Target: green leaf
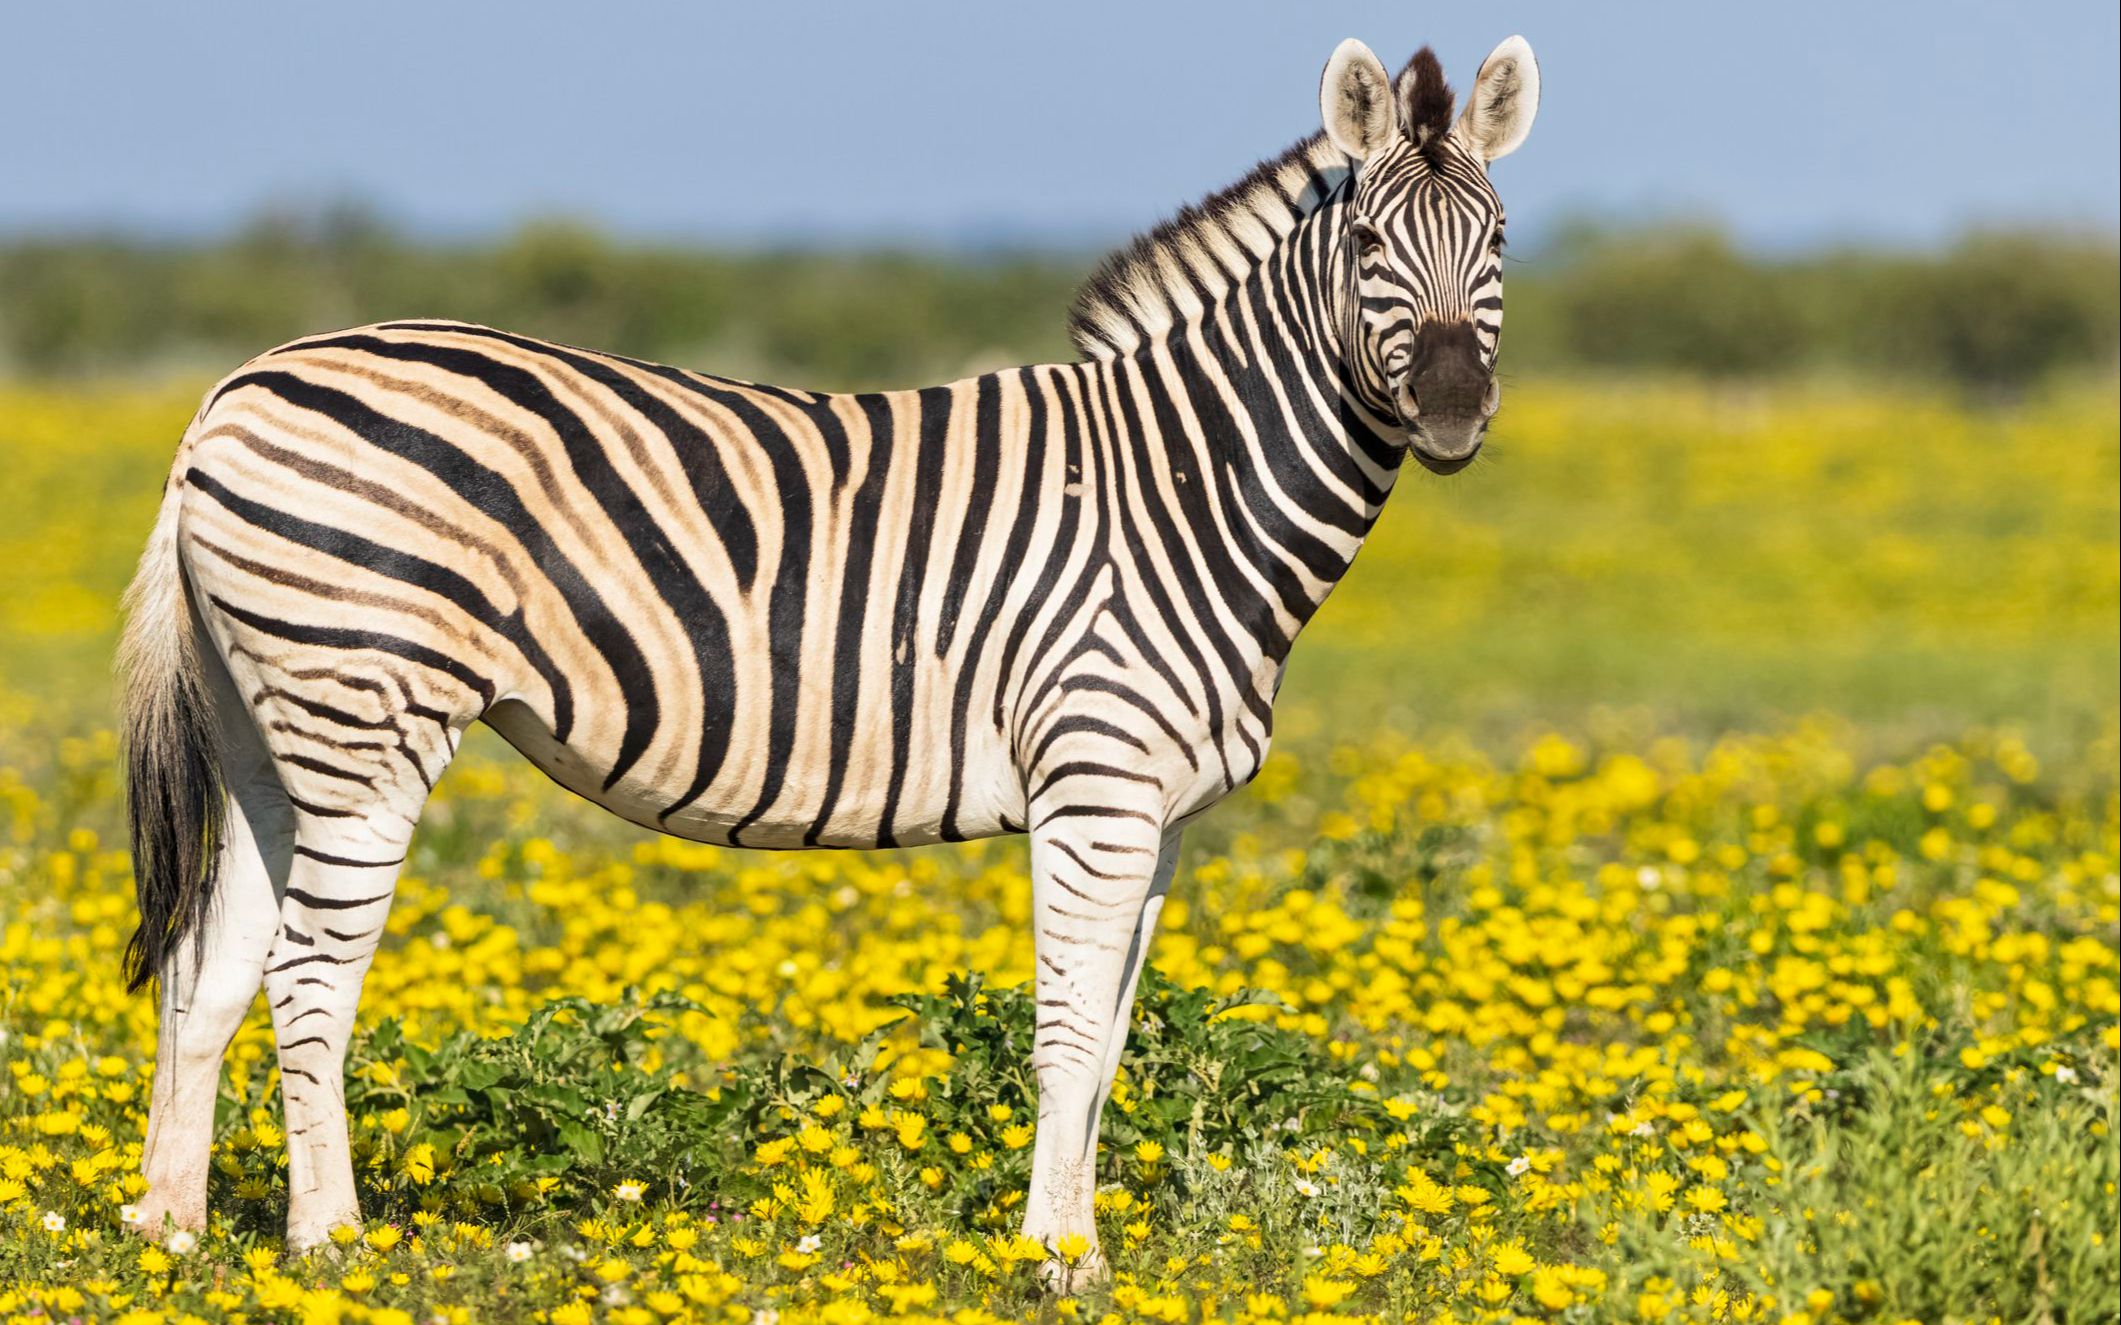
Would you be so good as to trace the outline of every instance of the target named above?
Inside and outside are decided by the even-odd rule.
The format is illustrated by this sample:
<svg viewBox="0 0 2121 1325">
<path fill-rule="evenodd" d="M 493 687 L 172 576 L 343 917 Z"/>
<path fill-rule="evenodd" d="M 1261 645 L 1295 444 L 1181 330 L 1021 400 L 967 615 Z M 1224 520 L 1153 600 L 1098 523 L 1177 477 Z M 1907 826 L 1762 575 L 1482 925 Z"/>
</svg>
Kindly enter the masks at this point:
<svg viewBox="0 0 2121 1325">
<path fill-rule="evenodd" d="M 569 1121 L 560 1123 L 557 1128 L 559 1141 L 579 1159 L 586 1163 L 595 1164 L 602 1162 L 604 1152 L 604 1145 L 601 1137 L 583 1124 Z"/>
</svg>

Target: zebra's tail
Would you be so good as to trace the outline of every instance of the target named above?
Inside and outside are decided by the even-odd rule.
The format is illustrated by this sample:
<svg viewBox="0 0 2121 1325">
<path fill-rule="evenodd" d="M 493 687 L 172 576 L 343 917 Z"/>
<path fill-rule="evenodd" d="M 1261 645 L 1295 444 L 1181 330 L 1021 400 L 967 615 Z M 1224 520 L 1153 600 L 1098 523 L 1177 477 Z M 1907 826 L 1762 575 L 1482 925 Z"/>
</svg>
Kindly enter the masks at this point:
<svg viewBox="0 0 2121 1325">
<path fill-rule="evenodd" d="M 179 551 L 181 489 L 174 479 L 167 486 L 156 523 L 124 601 L 126 619 L 118 654 L 131 849 L 140 921 L 124 956 L 129 991 L 137 991 L 159 974 L 187 936 L 198 942 L 212 899 L 225 818 L 219 730 Z"/>
</svg>

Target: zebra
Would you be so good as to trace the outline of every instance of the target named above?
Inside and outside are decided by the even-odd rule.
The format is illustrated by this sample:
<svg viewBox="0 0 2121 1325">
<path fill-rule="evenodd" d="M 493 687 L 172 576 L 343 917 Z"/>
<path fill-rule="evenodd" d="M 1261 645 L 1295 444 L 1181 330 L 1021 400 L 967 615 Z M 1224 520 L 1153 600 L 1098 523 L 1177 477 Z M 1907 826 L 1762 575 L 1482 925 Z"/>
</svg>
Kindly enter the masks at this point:
<svg viewBox="0 0 2121 1325">
<path fill-rule="evenodd" d="M 276 1033 L 289 1153 L 288 1246 L 307 1250 L 360 1219 L 343 1102 L 343 1070 L 359 997 L 421 809 L 471 723 L 483 720 L 561 785 L 641 826 L 699 841 L 760 848 L 876 848 L 1028 833 L 1034 917 L 1037 1117 L 1024 1235 L 1092 1250 L 1047 1268 L 1062 1289 L 1104 1273 L 1092 1208 L 1099 1123 L 1185 825 L 1259 772 L 1288 650 L 1363 545 L 1406 457 L 1441 475 L 1473 461 L 1497 407 L 1503 215 L 1487 166 L 1523 142 L 1537 109 L 1540 76 L 1528 43 L 1512 36 L 1481 64 L 1462 113 L 1427 47 L 1393 77 L 1362 42 L 1344 41 L 1324 66 L 1320 130 L 1110 255 L 1078 295 L 1069 323 L 1080 356 L 917 390 L 837 395 L 747 383 L 453 321 L 397 321 L 307 337 L 261 354 L 212 387 L 182 439 L 127 604 L 119 668 L 139 925 L 126 955 L 133 990 L 155 981 L 160 1016 L 139 1218 L 151 1236 L 204 1228 L 214 1103 L 224 1051 L 262 985 Z"/>
</svg>

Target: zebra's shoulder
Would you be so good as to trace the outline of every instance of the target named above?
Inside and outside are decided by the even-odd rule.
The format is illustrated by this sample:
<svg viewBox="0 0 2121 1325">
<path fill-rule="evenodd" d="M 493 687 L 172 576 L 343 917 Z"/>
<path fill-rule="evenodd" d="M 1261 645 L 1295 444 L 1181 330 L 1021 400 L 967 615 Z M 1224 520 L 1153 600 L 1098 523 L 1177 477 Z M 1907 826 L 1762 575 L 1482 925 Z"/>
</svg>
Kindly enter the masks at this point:
<svg viewBox="0 0 2121 1325">
<path fill-rule="evenodd" d="M 1350 166 L 1342 153 L 1321 133 L 1303 139 L 1276 156 L 1263 161 L 1239 181 L 1180 211 L 1106 257 L 1078 293 L 1069 317 L 1069 335 L 1082 355 L 1099 360 L 1122 357 L 1200 315 L 1240 282 L 1347 178 Z"/>
</svg>

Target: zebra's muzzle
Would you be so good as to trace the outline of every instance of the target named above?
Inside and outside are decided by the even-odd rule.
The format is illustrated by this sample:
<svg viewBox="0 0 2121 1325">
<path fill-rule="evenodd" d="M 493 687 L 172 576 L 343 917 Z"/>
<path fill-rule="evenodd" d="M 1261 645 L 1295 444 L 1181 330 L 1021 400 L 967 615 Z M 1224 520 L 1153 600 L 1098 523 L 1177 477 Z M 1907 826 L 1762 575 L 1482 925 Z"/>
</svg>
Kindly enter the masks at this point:
<svg viewBox="0 0 2121 1325">
<path fill-rule="evenodd" d="M 1418 329 L 1408 367 L 1394 385 L 1394 403 L 1407 434 L 1409 449 L 1431 471 L 1452 474 L 1468 465 L 1481 447 L 1489 421 L 1499 407 L 1499 384 L 1483 358 L 1471 322 L 1431 323 Z"/>
</svg>

